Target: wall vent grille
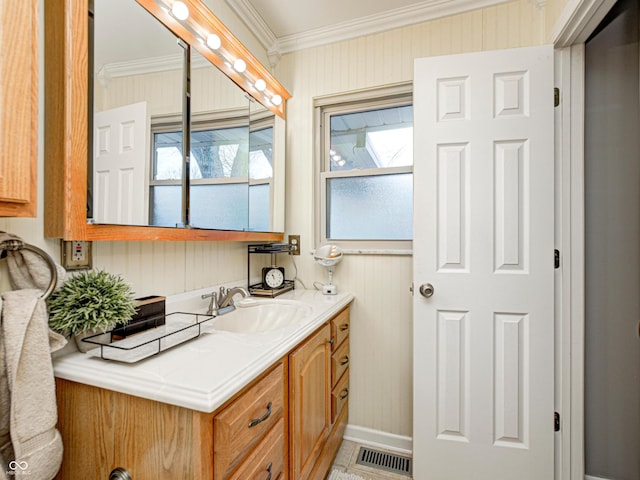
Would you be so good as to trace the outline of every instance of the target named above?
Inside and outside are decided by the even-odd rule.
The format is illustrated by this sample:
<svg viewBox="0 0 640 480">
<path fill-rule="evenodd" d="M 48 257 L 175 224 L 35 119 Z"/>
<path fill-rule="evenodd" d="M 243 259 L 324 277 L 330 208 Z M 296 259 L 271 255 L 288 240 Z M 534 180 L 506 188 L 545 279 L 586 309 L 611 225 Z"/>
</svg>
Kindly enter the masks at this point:
<svg viewBox="0 0 640 480">
<path fill-rule="evenodd" d="M 389 472 L 411 477 L 412 473 L 412 459 L 409 457 L 399 455 L 376 450 L 366 447 L 361 447 L 358 456 L 356 463 L 361 465 L 383 470 Z"/>
</svg>

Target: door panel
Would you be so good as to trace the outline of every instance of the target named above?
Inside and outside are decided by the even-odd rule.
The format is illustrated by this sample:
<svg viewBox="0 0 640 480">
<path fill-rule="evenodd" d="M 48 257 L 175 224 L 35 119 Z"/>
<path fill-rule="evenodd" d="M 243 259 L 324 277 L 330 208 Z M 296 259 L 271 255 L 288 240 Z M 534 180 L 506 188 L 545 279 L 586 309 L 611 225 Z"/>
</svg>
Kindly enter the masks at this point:
<svg viewBox="0 0 640 480">
<path fill-rule="evenodd" d="M 94 117 L 95 136 L 94 141 L 94 190 L 93 206 L 94 220 L 98 223 L 144 225 L 148 224 L 148 200 L 149 124 L 146 101 L 96 113 Z"/>
<path fill-rule="evenodd" d="M 553 47 L 538 47 L 420 59 L 415 62 L 414 95 L 415 162 L 414 171 L 414 380 L 414 479 L 528 480 L 553 479 L 553 96 Z M 426 298 L 418 293 L 418 287 L 428 282 L 434 284 L 434 296 Z"/>
</svg>

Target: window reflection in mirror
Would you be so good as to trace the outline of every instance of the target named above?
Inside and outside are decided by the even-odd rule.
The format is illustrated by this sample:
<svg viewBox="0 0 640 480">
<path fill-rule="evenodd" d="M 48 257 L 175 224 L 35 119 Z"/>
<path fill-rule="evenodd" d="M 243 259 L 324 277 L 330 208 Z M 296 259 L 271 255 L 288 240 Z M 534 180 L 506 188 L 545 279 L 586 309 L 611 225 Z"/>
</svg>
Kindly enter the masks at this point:
<svg viewBox="0 0 640 480">
<path fill-rule="evenodd" d="M 191 106 L 190 207 L 191 226 L 199 228 L 210 228 L 230 230 L 247 230 L 249 221 L 248 203 L 249 133 L 249 101 L 242 90 L 216 67 L 206 61 L 197 51 L 191 49 Z"/>
<path fill-rule="evenodd" d="M 93 196 L 92 221 L 97 223 L 133 225 L 157 225 L 176 226 L 180 221 L 181 202 L 180 189 L 171 183 L 182 165 L 181 152 L 177 168 L 163 167 L 162 171 L 158 170 L 158 150 L 151 150 L 150 139 L 160 133 L 161 156 L 175 155 L 181 143 L 181 129 L 158 132 L 159 119 L 182 118 L 184 49 L 180 45 L 176 36 L 133 0 L 93 0 L 93 47 L 93 167 L 88 175 L 93 181 Z M 159 209 L 155 208 L 158 203 L 164 206 Z M 156 215 L 159 210 L 167 213 Z"/>
<path fill-rule="evenodd" d="M 254 100 L 251 104 L 249 148 L 249 231 L 272 231 L 273 220 L 272 216 L 274 199 L 273 198 L 274 160 L 273 154 L 274 130 L 274 114 Z"/>
</svg>

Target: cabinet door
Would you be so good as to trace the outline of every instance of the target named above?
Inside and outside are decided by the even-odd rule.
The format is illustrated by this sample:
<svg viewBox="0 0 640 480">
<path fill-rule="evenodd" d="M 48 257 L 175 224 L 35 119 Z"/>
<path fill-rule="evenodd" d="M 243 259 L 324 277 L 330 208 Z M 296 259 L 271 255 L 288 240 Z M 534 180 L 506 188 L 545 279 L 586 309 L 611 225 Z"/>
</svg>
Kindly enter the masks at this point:
<svg viewBox="0 0 640 480">
<path fill-rule="evenodd" d="M 37 55 L 38 51 L 37 30 L 38 0 L 0 1 L 0 144 L 2 152 L 0 156 L 0 216 L 10 216 L 33 217 L 36 213 L 37 127 L 38 121 L 38 74 Z"/>
<path fill-rule="evenodd" d="M 290 377 L 291 401 L 290 405 L 291 435 L 291 479 L 306 480 L 322 450 L 330 428 L 330 396 L 331 392 L 330 357 L 330 325 L 325 325 L 307 341 L 290 355 Z"/>
</svg>

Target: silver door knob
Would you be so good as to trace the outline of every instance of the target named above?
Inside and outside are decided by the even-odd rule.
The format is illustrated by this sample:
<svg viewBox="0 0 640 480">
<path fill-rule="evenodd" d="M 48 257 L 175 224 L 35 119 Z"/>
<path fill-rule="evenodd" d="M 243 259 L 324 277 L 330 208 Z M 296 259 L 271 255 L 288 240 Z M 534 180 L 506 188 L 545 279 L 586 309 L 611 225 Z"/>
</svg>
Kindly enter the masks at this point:
<svg viewBox="0 0 640 480">
<path fill-rule="evenodd" d="M 424 284 L 422 284 L 419 288 L 420 293 L 423 297 L 427 298 L 431 297 L 434 293 L 434 288 L 432 284 L 428 283 Z"/>
</svg>

